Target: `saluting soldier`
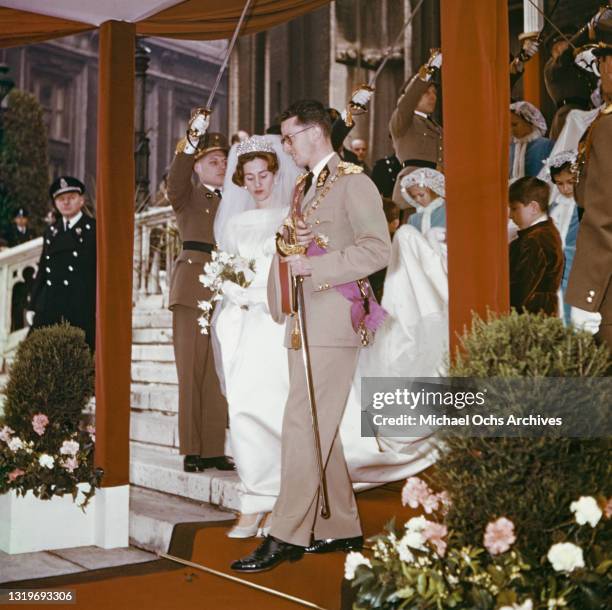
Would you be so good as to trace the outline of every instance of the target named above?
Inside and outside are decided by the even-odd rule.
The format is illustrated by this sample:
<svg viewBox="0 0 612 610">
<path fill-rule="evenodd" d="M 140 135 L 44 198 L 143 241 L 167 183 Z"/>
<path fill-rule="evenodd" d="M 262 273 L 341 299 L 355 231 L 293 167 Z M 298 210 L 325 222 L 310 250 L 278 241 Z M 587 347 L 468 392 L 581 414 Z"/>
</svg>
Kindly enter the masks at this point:
<svg viewBox="0 0 612 610">
<path fill-rule="evenodd" d="M 557 108 L 551 124 L 549 136 L 552 140 L 556 140 L 563 129 L 567 115 L 572 109 L 588 110 L 591 106 L 591 94 L 596 86 L 596 78 L 593 73 L 587 71 L 577 66 L 574 61 L 573 49 L 563 37 L 559 37 L 553 43 L 550 57 L 544 67 L 544 80 L 547 91 Z"/>
<path fill-rule="evenodd" d="M 434 112 L 437 100 L 437 89 L 432 77 L 442 64 L 442 54 L 438 51 L 434 51 L 427 63 L 423 65 L 403 89 L 389 123 L 389 129 L 396 154 L 403 168 L 397 176 L 393 193 L 393 200 L 400 209 L 405 209 L 409 206 L 402 196 L 399 187 L 402 177 L 419 167 L 428 167 L 432 169 L 440 169 L 442 165 L 442 128 L 429 116 Z"/>
<path fill-rule="evenodd" d="M 28 321 L 32 321 L 32 329 L 58 324 L 64 321 L 84 330 L 86 340 L 91 350 L 95 350 L 96 270 L 96 221 L 83 211 L 85 200 L 85 186 L 79 179 L 69 176 L 63 176 L 56 179 L 50 187 L 50 195 L 61 217 L 46 229 L 43 236 L 43 247 L 29 301 Z"/>
<path fill-rule="evenodd" d="M 351 320 L 351 300 L 338 288 L 362 279 L 387 265 L 390 254 L 390 239 L 380 196 L 375 186 L 359 166 L 342 161 L 332 147 L 330 118 L 323 105 L 315 101 L 308 100 L 294 103 L 281 117 L 282 142 L 298 166 L 311 169 L 299 178 L 294 205 L 302 219 L 296 222 L 297 243 L 305 247 L 318 240 L 323 240 L 325 253 L 283 257 L 290 264 L 292 275 L 303 277 L 306 324 L 320 434 L 322 461 L 325 469 L 331 516 L 326 520 L 319 515 L 319 481 L 302 347 L 296 339 L 295 318 L 286 318 L 282 311 L 280 294 L 282 281 L 278 273 L 280 254 L 275 255 L 268 282 L 268 302 L 271 315 L 278 323 L 286 322 L 285 345 L 288 349 L 290 387 L 283 420 L 280 493 L 271 516 L 270 536 L 253 553 L 233 563 L 232 569 L 242 572 L 255 572 L 271 569 L 283 561 L 299 559 L 305 553 L 320 553 L 361 548 L 363 542 L 359 518 L 338 431 L 357 363 L 361 340 L 360 333 L 354 330 Z"/>
<path fill-rule="evenodd" d="M 598 45 L 593 52 L 598 59 L 602 93 L 606 103 L 587 131 L 579 146 L 578 177 L 576 188 L 576 200 L 584 210 L 577 237 L 576 250 L 565 297 L 572 306 L 572 322 L 597 333 L 596 337 L 607 344 L 612 350 L 612 182 L 610 178 L 612 171 L 612 19 L 601 19 L 595 29 Z"/>
<path fill-rule="evenodd" d="M 169 170 L 167 196 L 174 210 L 182 244 L 182 251 L 176 259 L 171 280 L 169 303 L 173 319 L 173 342 L 179 385 L 179 450 L 184 457 L 184 471 L 193 472 L 213 467 L 222 470 L 234 470 L 234 464 L 224 455 L 225 435 L 227 424 L 227 403 L 221 391 L 215 367 L 213 351 L 209 335 L 200 333 L 198 301 L 209 300 L 213 294 L 198 281 L 205 263 L 209 262 L 214 245 L 213 225 L 221 197 L 221 189 L 225 176 L 228 146 L 225 137 L 218 133 L 208 133 L 209 115 L 201 112 L 192 116 L 187 134 L 178 144 L 175 156 Z M 195 185 L 193 178 L 194 171 L 197 179 Z"/>
</svg>

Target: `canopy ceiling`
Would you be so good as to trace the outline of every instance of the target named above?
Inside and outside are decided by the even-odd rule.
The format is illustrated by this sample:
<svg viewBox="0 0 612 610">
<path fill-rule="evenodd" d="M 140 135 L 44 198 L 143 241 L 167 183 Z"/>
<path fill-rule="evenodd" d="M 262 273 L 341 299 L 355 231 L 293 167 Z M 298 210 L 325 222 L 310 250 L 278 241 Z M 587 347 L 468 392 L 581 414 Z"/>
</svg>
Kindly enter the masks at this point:
<svg viewBox="0 0 612 610">
<path fill-rule="evenodd" d="M 0 0 L 0 47 L 23 45 L 78 33 L 93 29 L 105 21 L 114 20 L 135 23 L 137 35 L 201 40 L 222 39 L 231 37 L 246 0 L 78 0 L 52 0 Z M 330 0 L 255 0 L 242 34 L 249 34 L 267 29 L 327 4 Z"/>
</svg>

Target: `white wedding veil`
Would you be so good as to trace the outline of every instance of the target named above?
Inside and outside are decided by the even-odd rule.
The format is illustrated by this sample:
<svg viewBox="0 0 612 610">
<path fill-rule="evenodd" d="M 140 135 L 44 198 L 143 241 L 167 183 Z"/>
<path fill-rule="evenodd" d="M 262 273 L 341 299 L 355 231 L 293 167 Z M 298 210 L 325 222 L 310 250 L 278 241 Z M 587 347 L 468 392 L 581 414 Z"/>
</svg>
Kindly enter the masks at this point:
<svg viewBox="0 0 612 610">
<path fill-rule="evenodd" d="M 293 190 L 297 177 L 301 172 L 289 155 L 284 152 L 279 136 L 270 134 L 263 136 L 256 135 L 252 136 L 246 141 L 239 144 L 234 144 L 229 151 L 227 167 L 223 188 L 223 196 L 216 215 L 214 225 L 215 240 L 221 250 L 226 250 L 228 246 L 228 236 L 225 234 L 228 222 L 234 216 L 248 210 L 255 209 L 256 205 L 254 200 L 246 189 L 233 183 L 232 178 L 237 166 L 237 150 L 238 146 L 249 148 L 253 151 L 269 149 L 271 145 L 278 158 L 279 169 L 275 176 L 275 182 L 272 194 L 272 203 L 269 207 L 281 208 L 290 206 Z"/>
</svg>

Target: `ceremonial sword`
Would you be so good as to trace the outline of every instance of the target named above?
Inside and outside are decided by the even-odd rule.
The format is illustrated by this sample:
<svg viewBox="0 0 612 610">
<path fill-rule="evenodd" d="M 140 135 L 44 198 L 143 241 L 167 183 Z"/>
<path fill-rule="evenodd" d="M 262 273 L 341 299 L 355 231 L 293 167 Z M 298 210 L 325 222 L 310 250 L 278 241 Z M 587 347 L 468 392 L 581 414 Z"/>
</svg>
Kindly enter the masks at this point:
<svg viewBox="0 0 612 610">
<path fill-rule="evenodd" d="M 319 478 L 320 510 L 321 516 L 325 519 L 330 518 L 330 512 L 325 470 L 322 453 L 316 402 L 316 398 L 312 374 L 311 361 L 307 333 L 305 314 L 305 304 L 303 286 L 303 276 L 295 277 L 297 293 L 297 308 L 302 354 L 304 364 L 312 423 L 312 427 Z"/>
</svg>

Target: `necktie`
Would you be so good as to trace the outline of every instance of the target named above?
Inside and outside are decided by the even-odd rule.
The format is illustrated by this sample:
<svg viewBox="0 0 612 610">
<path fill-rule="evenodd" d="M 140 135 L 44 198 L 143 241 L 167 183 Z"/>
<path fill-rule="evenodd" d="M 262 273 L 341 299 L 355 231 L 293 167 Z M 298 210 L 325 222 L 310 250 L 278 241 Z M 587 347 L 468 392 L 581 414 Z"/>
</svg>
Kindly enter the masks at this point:
<svg viewBox="0 0 612 610">
<path fill-rule="evenodd" d="M 222 197 L 222 193 L 220 189 L 219 188 L 215 188 L 217 189 L 214 189 L 214 192 L 218 197 L 220 200 Z"/>
<path fill-rule="evenodd" d="M 312 171 L 309 171 L 305 179 L 304 184 L 304 194 L 306 194 L 309 190 L 312 185 L 313 181 L 314 175 Z"/>
<path fill-rule="evenodd" d="M 64 232 L 67 232 L 69 229 L 69 223 L 68 221 L 64 221 Z"/>
</svg>

